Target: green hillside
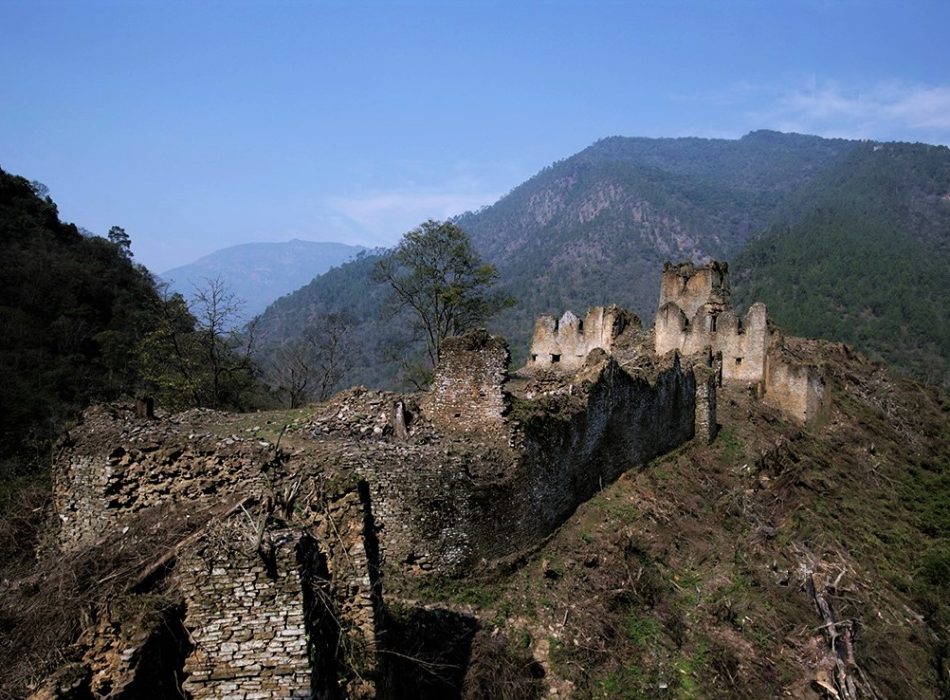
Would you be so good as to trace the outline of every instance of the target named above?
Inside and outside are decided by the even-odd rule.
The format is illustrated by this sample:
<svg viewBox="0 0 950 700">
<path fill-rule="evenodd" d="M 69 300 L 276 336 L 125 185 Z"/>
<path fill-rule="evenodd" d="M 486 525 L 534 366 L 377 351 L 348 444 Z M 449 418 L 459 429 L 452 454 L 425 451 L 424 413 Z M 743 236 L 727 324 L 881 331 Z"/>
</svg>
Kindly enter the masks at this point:
<svg viewBox="0 0 950 700">
<path fill-rule="evenodd" d="M 848 342 L 934 384 L 950 385 L 950 200 L 950 149 L 917 144 L 864 144 L 786 205 L 781 219 L 753 241 L 736 257 L 734 285 L 739 302 L 765 301 L 777 323 L 792 333 Z"/>
<path fill-rule="evenodd" d="M 485 259 L 498 267 L 502 284 L 518 303 L 492 321 L 489 328 L 508 337 L 516 364 L 525 358 L 535 317 L 541 313 L 584 312 L 590 305 L 616 303 L 632 309 L 650 324 L 657 303 L 659 272 L 664 261 L 723 259 L 732 260 L 737 304 L 766 301 L 777 321 L 791 333 L 849 342 L 929 381 L 947 383 L 948 309 L 950 154 L 947 148 L 904 144 L 879 144 L 761 131 L 738 140 L 607 138 L 541 171 L 490 207 L 457 218 Z M 369 262 L 347 264 L 278 303 L 263 316 L 261 327 L 273 345 L 293 336 L 315 313 L 350 312 L 360 357 L 344 381 L 392 387 L 405 339 L 383 322 L 382 293 L 369 279 Z"/>
</svg>

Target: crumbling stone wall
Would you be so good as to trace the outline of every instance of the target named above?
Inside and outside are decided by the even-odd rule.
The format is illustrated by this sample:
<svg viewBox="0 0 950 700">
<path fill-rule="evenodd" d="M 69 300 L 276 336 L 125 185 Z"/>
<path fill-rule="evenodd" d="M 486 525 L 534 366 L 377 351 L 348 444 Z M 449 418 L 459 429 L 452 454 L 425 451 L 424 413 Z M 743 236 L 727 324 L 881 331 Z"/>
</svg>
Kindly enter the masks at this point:
<svg viewBox="0 0 950 700">
<path fill-rule="evenodd" d="M 442 428 L 457 432 L 482 432 L 496 430 L 503 424 L 503 416 L 509 408 L 503 389 L 510 355 L 504 338 L 490 336 L 485 330 L 478 330 L 459 337 L 445 339 L 426 408 L 431 420 Z"/>
<path fill-rule="evenodd" d="M 528 363 L 530 368 L 547 368 L 573 371 L 581 367 L 592 350 L 599 349 L 610 352 L 619 336 L 630 326 L 640 327 L 640 320 L 633 314 L 615 305 L 605 307 L 591 307 L 582 321 L 569 309 L 557 320 L 548 315 L 542 315 L 536 321 Z"/>
<path fill-rule="evenodd" d="M 660 307 L 655 320 L 655 351 L 662 355 L 675 349 L 689 356 L 709 349 L 720 357 L 722 382 L 756 385 L 757 390 L 767 401 L 798 421 L 807 422 L 817 415 L 823 402 L 824 385 L 817 368 L 790 362 L 781 352 L 782 336 L 770 327 L 766 306 L 758 302 L 753 304 L 743 320 L 728 307 L 729 295 L 728 268 L 725 263 L 714 262 L 698 268 L 690 263 L 675 265 L 666 264 L 662 273 Z"/>
<path fill-rule="evenodd" d="M 765 384 L 764 401 L 803 423 L 810 423 L 823 412 L 827 404 L 827 393 L 823 374 L 817 367 L 783 358 L 777 354 L 770 356 Z"/>
<path fill-rule="evenodd" d="M 703 306 L 721 311 L 727 308 L 730 291 L 728 276 L 728 263 L 714 261 L 699 267 L 690 262 L 675 264 L 669 262 L 665 263 L 661 274 L 660 297 L 659 304 L 660 308 L 669 303 L 675 304 L 684 314 L 687 319 L 692 319 Z"/>
<path fill-rule="evenodd" d="M 373 509 L 385 557 L 390 563 L 445 573 L 460 571 L 483 559 L 493 560 L 517 553 L 552 532 L 578 505 L 625 470 L 644 462 L 692 438 L 695 427 L 696 382 L 692 369 L 682 367 L 676 354 L 652 374 L 631 375 L 603 352 L 598 360 L 564 383 L 561 394 L 530 399 L 520 398 L 503 430 L 499 430 L 490 444 L 457 441 L 445 446 L 398 446 L 403 457 L 367 461 L 365 475 L 372 493 Z"/>
<path fill-rule="evenodd" d="M 304 587 L 305 601 L 312 624 L 311 642 L 324 644 L 323 657 L 336 660 L 333 665 L 324 661 L 324 668 L 315 667 L 315 688 L 321 684 L 320 672 L 326 673 L 338 665 L 337 673 L 343 682 L 344 671 L 357 671 L 356 675 L 346 681 L 346 697 L 368 697 L 373 695 L 372 668 L 378 646 L 377 633 L 381 625 L 383 612 L 382 589 L 379 568 L 379 548 L 367 484 L 359 483 L 357 487 L 323 503 L 322 510 L 310 530 L 313 540 L 306 551 L 312 563 L 304 567 L 310 572 L 319 572 L 321 587 Z M 332 618 L 326 619 L 326 605 L 333 606 Z M 316 638 L 327 634 L 328 628 L 332 638 L 318 642 Z"/>
<path fill-rule="evenodd" d="M 177 567 L 178 584 L 185 598 L 186 610 L 185 625 L 195 646 L 185 663 L 186 680 L 182 688 L 196 700 L 208 698 L 311 698 L 311 675 L 303 591 L 305 586 L 319 585 L 311 579 L 318 574 L 300 565 L 308 557 L 298 550 L 314 546 L 312 541 L 290 530 L 272 532 L 268 543 L 269 551 L 261 553 L 243 533 L 241 520 L 236 517 L 224 524 L 198 548 L 182 556 Z"/>
<path fill-rule="evenodd" d="M 717 396 L 716 392 L 717 376 L 716 368 L 712 366 L 711 357 L 708 366 L 696 365 L 693 369 L 696 386 L 696 398 L 694 428 L 694 436 L 701 439 L 708 444 L 714 440 L 717 433 Z"/>
<path fill-rule="evenodd" d="M 742 321 L 731 309 L 715 315 L 704 307 L 698 310 L 692 321 L 688 322 L 682 310 L 673 303 L 668 303 L 659 310 L 656 319 L 655 347 L 659 355 L 675 349 L 686 355 L 701 353 L 708 347 L 715 353 L 722 353 L 722 380 L 728 382 L 756 383 L 764 381 L 766 356 L 770 341 L 770 333 L 765 304 L 754 303 Z"/>
<path fill-rule="evenodd" d="M 173 419 L 157 422 L 137 418 L 132 411 L 94 405 L 83 413 L 81 424 L 60 447 L 60 456 L 54 466 L 53 493 L 55 509 L 60 521 L 60 543 L 67 550 L 94 543 L 107 532 L 144 509 L 176 502 L 204 500 L 212 493 L 218 497 L 260 490 L 262 468 L 273 459 L 273 447 L 236 436 L 220 438 L 207 434 L 196 435 L 182 431 L 183 420 Z"/>
</svg>

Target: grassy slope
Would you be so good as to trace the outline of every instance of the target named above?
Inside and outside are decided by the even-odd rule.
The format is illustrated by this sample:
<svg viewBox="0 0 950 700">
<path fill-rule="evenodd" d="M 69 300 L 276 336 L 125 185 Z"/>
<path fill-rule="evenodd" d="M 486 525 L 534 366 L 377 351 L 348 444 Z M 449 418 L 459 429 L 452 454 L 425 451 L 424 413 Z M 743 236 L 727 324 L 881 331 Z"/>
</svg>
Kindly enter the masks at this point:
<svg viewBox="0 0 950 700">
<path fill-rule="evenodd" d="M 893 376 L 881 365 L 864 360 L 843 347 L 808 340 L 798 351 L 827 364 L 834 405 L 822 424 L 802 431 L 741 391 L 725 390 L 720 396 L 721 433 L 713 445 L 691 444 L 624 476 L 583 505 L 545 544 L 502 573 L 474 571 L 471 578 L 407 585 L 389 577 L 384 581 L 386 600 L 398 610 L 399 600 L 420 600 L 476 612 L 486 629 L 486 638 L 509 645 L 509 652 L 487 657 L 473 650 L 472 666 L 483 671 L 498 659 L 538 658 L 545 666 L 547 684 L 578 697 L 653 698 L 666 683 L 666 698 L 814 696 L 808 688 L 823 647 L 818 614 L 801 586 L 804 565 L 832 580 L 843 574 L 831 600 L 839 618 L 856 621 L 856 657 L 881 697 L 934 698 L 946 693 L 947 643 L 950 624 L 950 402 L 939 391 Z M 147 518 L 136 524 L 143 538 L 141 546 L 114 549 L 115 542 L 73 558 L 44 561 L 48 584 L 16 588 L 0 614 L 11 633 L 0 648 L 21 684 L 33 673 L 39 674 L 77 630 L 79 606 L 106 600 L 122 587 L 113 572 L 138 572 L 165 543 L 152 535 L 175 539 L 198 522 L 162 513 L 164 525 L 153 532 Z M 248 434 L 274 439 L 280 426 L 304 421 L 308 410 L 209 417 L 219 435 Z M 12 548 L 37 534 L 10 522 L 0 541 Z M 29 561 L 4 573 L 13 578 L 29 573 Z M 291 430 L 281 444 L 302 448 Z M 524 669 L 504 669 L 524 682 Z M 109 588 L 94 584 L 108 578 Z"/>
<path fill-rule="evenodd" d="M 809 566 L 831 581 L 844 572 L 831 600 L 839 618 L 856 620 L 856 657 L 881 697 L 938 697 L 947 692 L 948 570 L 950 566 L 950 404 L 933 390 L 889 375 L 881 366 L 857 359 L 839 347 L 828 356 L 835 402 L 829 418 L 821 427 L 801 431 L 741 393 L 725 392 L 718 414 L 724 430 L 712 446 L 690 445 L 618 480 L 581 508 L 522 568 L 497 580 L 477 579 L 388 594 L 452 601 L 476 611 L 546 663 L 549 682 L 582 697 L 657 698 L 662 682 L 670 686 L 665 698 L 814 696 L 809 688 L 822 647 L 820 617 L 802 587 L 802 566 Z"/>
</svg>

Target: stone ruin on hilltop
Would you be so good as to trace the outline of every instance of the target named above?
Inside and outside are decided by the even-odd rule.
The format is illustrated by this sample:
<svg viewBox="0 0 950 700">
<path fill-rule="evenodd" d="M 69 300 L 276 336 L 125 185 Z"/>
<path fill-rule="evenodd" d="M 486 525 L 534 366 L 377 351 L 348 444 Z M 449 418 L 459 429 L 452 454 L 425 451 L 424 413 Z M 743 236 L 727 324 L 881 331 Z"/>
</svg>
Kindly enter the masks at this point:
<svg viewBox="0 0 950 700">
<path fill-rule="evenodd" d="M 193 517 L 194 531 L 139 578 L 139 584 L 176 590 L 184 602 L 179 626 L 187 632 L 186 654 L 177 670 L 192 698 L 251 697 L 338 697 L 342 677 L 351 696 L 373 697 L 378 679 L 395 677 L 391 657 L 377 653 L 388 644 L 385 578 L 455 574 L 512 560 L 540 543 L 603 485 L 694 438 L 709 443 L 716 435 L 716 391 L 718 383 L 748 383 L 756 393 L 797 420 L 814 418 L 825 396 L 817 369 L 792 363 L 760 305 L 755 305 L 742 324 L 728 308 L 727 266 L 715 263 L 702 267 L 666 265 L 655 335 L 643 331 L 638 317 L 615 306 L 591 309 L 583 321 L 571 313 L 538 319 L 528 365 L 510 375 L 507 343 L 480 330 L 445 342 L 431 390 L 412 396 L 354 389 L 335 396 L 299 428 L 292 452 L 264 440 L 221 432 L 229 417 L 200 410 L 156 420 L 138 418 L 130 411 L 94 406 L 62 446 L 54 471 L 54 498 L 63 550 L 74 550 L 122 537 L 143 513 L 162 512 L 164 517 Z M 84 659 L 93 687 L 115 687 L 147 671 L 148 659 L 132 655 L 120 663 L 93 644 Z M 371 670 L 346 676 L 354 647 Z M 121 622 L 105 626 L 117 635 Z"/>
<path fill-rule="evenodd" d="M 803 424 L 814 420 L 826 406 L 825 384 L 821 370 L 816 366 L 797 360 L 786 347 L 781 333 L 770 324 L 765 304 L 755 302 L 742 320 L 729 306 L 730 294 L 727 263 L 713 262 L 699 267 L 686 263 L 676 265 L 665 263 L 662 274 L 659 308 L 655 323 L 655 350 L 661 355 L 674 350 L 689 355 L 709 350 L 715 355 L 720 383 L 743 384 L 753 387 L 760 398 Z"/>
<path fill-rule="evenodd" d="M 824 381 L 819 368 L 794 357 L 786 346 L 782 335 L 769 321 L 765 304 L 755 302 L 742 320 L 731 307 L 727 263 L 714 261 L 705 265 L 666 263 L 662 271 L 659 306 L 654 327 L 654 352 L 661 357 L 674 350 L 689 358 L 708 353 L 716 369 L 718 383 L 747 385 L 764 401 L 799 422 L 808 423 L 819 415 L 826 402 Z M 626 330 L 640 327 L 640 320 L 618 306 L 592 307 L 582 321 L 571 311 L 566 311 L 559 319 L 543 314 L 536 322 L 527 368 L 564 372 L 578 370 L 593 349 L 613 354 Z"/>
</svg>

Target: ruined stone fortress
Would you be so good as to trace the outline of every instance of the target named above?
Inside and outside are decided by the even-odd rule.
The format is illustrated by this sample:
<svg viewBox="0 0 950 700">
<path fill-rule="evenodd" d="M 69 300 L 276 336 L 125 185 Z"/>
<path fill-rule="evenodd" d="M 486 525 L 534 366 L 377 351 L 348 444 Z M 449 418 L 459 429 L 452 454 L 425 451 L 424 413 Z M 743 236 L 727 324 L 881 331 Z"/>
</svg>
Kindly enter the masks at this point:
<svg viewBox="0 0 950 700">
<path fill-rule="evenodd" d="M 730 306 L 730 291 L 727 263 L 715 261 L 698 267 L 691 263 L 665 264 L 662 272 L 659 305 L 654 328 L 654 352 L 661 357 L 674 350 L 685 356 L 694 356 L 707 352 L 715 362 L 718 384 L 746 384 L 766 401 L 797 421 L 806 423 L 817 417 L 825 404 L 824 383 L 819 368 L 797 361 L 787 353 L 781 334 L 770 324 L 765 304 L 755 302 L 742 320 Z M 528 368 L 576 371 L 594 348 L 612 353 L 617 339 L 636 319 L 620 308 L 612 306 L 591 308 L 583 321 L 569 310 L 558 320 L 546 315 L 538 319 L 535 327 Z"/>
<path fill-rule="evenodd" d="M 660 307 L 653 333 L 645 331 L 636 315 L 614 306 L 590 309 L 583 320 L 571 313 L 538 319 L 526 367 L 510 373 L 506 341 L 480 330 L 445 342 L 431 390 L 406 396 L 356 388 L 335 396 L 295 429 L 292 447 L 231 431 L 226 415 L 199 410 L 149 421 L 121 408 L 93 407 L 61 447 L 54 471 L 54 502 L 60 526 L 59 546 L 68 551 L 123 539 L 131 527 L 158 512 L 161 518 L 191 517 L 193 530 L 135 584 L 175 592 L 183 602 L 176 623 L 183 652 L 173 673 L 191 698 L 372 697 L 400 682 L 398 640 L 385 593 L 386 579 L 456 574 L 510 562 L 539 544 L 603 485 L 688 441 L 715 439 L 717 387 L 741 383 L 793 421 L 806 422 L 819 415 L 826 396 L 820 371 L 791 357 L 759 303 L 741 320 L 728 308 L 729 286 L 725 263 L 704 265 L 665 265 L 662 275 Z M 132 643 L 117 657 L 107 644 L 91 644 L 84 660 L 93 692 L 130 686 L 156 672 L 148 655 Z M 107 634 L 123 637 L 123 622 L 110 619 Z"/>
</svg>

